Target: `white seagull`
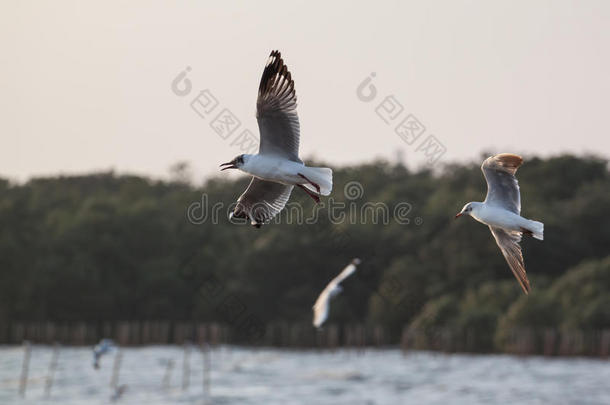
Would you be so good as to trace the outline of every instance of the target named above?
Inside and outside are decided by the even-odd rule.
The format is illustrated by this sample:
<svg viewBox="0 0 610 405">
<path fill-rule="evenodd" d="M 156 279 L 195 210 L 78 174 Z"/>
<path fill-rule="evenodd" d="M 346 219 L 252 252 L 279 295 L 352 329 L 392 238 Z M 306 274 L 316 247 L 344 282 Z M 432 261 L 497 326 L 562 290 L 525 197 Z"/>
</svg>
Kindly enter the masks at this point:
<svg viewBox="0 0 610 405">
<path fill-rule="evenodd" d="M 103 339 L 93 348 L 94 362 L 93 364 L 95 369 L 99 369 L 100 367 L 99 361 L 102 356 L 112 350 L 116 348 L 114 341 L 110 339 Z"/>
<path fill-rule="evenodd" d="M 361 262 L 359 258 L 354 258 L 349 265 L 344 268 L 339 275 L 332 280 L 330 282 L 321 293 L 317 299 L 313 307 L 314 315 L 313 324 L 316 328 L 320 328 L 327 318 L 328 317 L 329 305 L 330 300 L 342 291 L 342 288 L 339 284 L 345 279 L 355 272 L 356 268 Z"/>
<path fill-rule="evenodd" d="M 481 223 L 488 225 L 498 245 L 517 280 L 526 294 L 530 291 L 530 284 L 526 274 L 520 243 L 523 233 L 543 241 L 544 223 L 527 219 L 520 216 L 521 207 L 519 186 L 515 174 L 518 168 L 522 164 L 523 160 L 520 156 L 507 153 L 503 153 L 487 158 L 483 163 L 481 167 L 488 186 L 487 196 L 484 202 L 471 202 L 465 205 L 455 218 L 468 214 Z"/>
<path fill-rule="evenodd" d="M 257 103 L 257 118 L 260 135 L 259 154 L 241 154 L 230 162 L 221 164 L 222 170 L 231 169 L 238 169 L 253 176 L 252 180 L 244 193 L 238 198 L 236 207 L 231 215 L 237 218 L 249 218 L 252 225 L 258 227 L 269 221 L 283 209 L 289 198 L 294 185 L 302 189 L 318 203 L 320 200 L 318 195 L 329 195 L 332 189 L 332 170 L 328 168 L 306 167 L 298 155 L 300 131 L 294 82 L 278 51 L 272 51 L 266 64 L 259 87 Z"/>
</svg>

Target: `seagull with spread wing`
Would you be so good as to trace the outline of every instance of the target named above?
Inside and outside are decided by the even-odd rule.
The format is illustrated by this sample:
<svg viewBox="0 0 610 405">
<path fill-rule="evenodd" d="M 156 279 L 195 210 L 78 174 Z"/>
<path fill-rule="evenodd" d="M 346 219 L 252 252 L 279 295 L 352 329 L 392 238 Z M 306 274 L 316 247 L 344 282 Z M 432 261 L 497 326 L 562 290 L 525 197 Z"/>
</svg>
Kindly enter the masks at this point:
<svg viewBox="0 0 610 405">
<path fill-rule="evenodd" d="M 354 258 L 349 265 L 344 268 L 339 275 L 332 280 L 330 282 L 321 293 L 317 299 L 313 307 L 314 315 L 313 325 L 318 329 L 325 322 L 328 316 L 330 300 L 342 291 L 341 282 L 355 272 L 356 268 L 361 262 L 359 258 Z"/>
<path fill-rule="evenodd" d="M 487 196 L 484 202 L 471 202 L 465 205 L 455 218 L 465 215 L 469 215 L 478 221 L 489 226 L 492 234 L 517 280 L 526 294 L 530 291 L 530 284 L 526 274 L 520 243 L 523 233 L 543 241 L 544 223 L 527 219 L 520 216 L 521 207 L 519 186 L 515 174 L 523 160 L 519 155 L 504 153 L 487 158 L 483 163 L 481 167 L 488 186 Z"/>
<path fill-rule="evenodd" d="M 259 227 L 270 220 L 284 208 L 295 185 L 303 190 L 318 203 L 320 195 L 329 195 L 332 188 L 332 170 L 328 168 L 307 167 L 298 157 L 300 133 L 299 121 L 296 109 L 296 95 L 292 78 L 278 51 L 272 51 L 265 66 L 259 87 L 257 103 L 257 118 L 260 135 L 259 154 L 241 154 L 230 162 L 221 164 L 222 170 L 231 169 L 238 169 L 253 176 L 248 188 L 238 199 L 236 207 L 231 215 L 237 218 L 248 218 L 254 226 Z"/>
</svg>

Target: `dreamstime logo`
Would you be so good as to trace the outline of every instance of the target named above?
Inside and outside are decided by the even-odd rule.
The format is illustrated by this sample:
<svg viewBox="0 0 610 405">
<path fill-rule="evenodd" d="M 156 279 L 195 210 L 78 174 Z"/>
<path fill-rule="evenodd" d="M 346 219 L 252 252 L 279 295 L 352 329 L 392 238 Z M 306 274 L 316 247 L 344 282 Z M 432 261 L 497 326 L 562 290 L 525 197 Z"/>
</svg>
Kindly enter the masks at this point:
<svg viewBox="0 0 610 405">
<path fill-rule="evenodd" d="M 354 181 L 352 181 L 345 184 L 344 189 L 344 193 L 345 197 L 349 200 L 356 200 L 362 198 L 364 194 L 364 189 L 362 185 L 358 182 Z"/>
<path fill-rule="evenodd" d="M 390 308 L 396 309 L 402 312 L 421 307 L 423 304 L 418 297 L 413 297 L 405 292 L 406 287 L 405 282 L 395 275 L 387 274 L 379 281 L 379 274 L 387 265 L 386 260 L 387 256 L 384 252 L 382 244 L 373 243 L 369 247 L 364 249 L 359 255 L 363 260 L 362 268 L 353 276 L 360 281 L 361 287 L 369 291 L 386 305 Z M 330 246 L 337 251 L 342 251 L 352 244 L 353 238 L 350 228 L 342 228 L 338 227 L 333 230 L 330 241 Z M 422 225 L 422 218 L 416 217 L 413 222 L 418 225 Z"/>
<path fill-rule="evenodd" d="M 394 95 L 388 95 L 379 103 L 375 109 L 377 115 L 385 124 L 394 126 L 394 131 L 401 139 L 405 143 L 410 146 L 417 144 L 415 151 L 423 153 L 428 163 L 433 165 L 443 156 L 446 151 L 446 147 L 442 144 L 438 138 L 431 134 L 426 137 L 420 143 L 419 141 L 426 131 L 426 128 L 419 119 L 410 113 L 403 114 L 405 107 L 398 101 Z M 373 72 L 362 81 L 357 87 L 356 92 L 358 99 L 365 103 L 369 103 L 376 99 L 378 92 L 376 87 L 372 82 L 377 74 Z"/>
<path fill-rule="evenodd" d="M 306 213 L 305 207 L 297 202 L 291 202 L 270 222 L 275 223 L 298 224 L 314 224 L 321 218 L 325 216 L 331 224 L 379 224 L 388 225 L 392 221 L 402 225 L 407 225 L 411 223 L 412 204 L 405 202 L 399 202 L 391 207 L 382 202 L 363 201 L 365 190 L 361 183 L 354 181 L 346 183 L 343 189 L 344 196 L 346 201 L 337 201 L 332 197 L 313 206 L 312 210 Z M 249 224 L 249 219 L 232 217 L 229 215 L 236 208 L 236 202 L 226 205 L 223 201 L 210 204 L 208 194 L 202 193 L 200 201 L 196 201 L 190 204 L 186 211 L 186 218 L 191 223 L 197 225 L 209 222 L 213 224 L 218 224 L 226 218 L 230 222 L 236 224 Z M 254 205 L 252 210 L 263 209 L 268 203 L 264 201 Z M 419 216 L 414 218 L 413 223 L 418 226 L 423 224 L 423 219 Z"/>
</svg>

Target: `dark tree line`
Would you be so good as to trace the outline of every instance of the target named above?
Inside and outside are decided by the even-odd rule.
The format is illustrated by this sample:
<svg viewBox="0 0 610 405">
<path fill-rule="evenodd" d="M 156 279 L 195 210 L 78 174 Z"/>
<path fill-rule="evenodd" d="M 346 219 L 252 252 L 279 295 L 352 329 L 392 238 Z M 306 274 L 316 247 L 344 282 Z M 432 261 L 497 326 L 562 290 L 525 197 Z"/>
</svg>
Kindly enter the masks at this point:
<svg viewBox="0 0 610 405">
<path fill-rule="evenodd" d="M 311 218 L 317 209 L 317 220 L 299 224 L 294 216 L 258 229 L 228 222 L 227 208 L 245 188 L 249 180 L 245 176 L 233 182 L 220 177 L 207 180 L 202 186 L 193 186 L 180 175 L 167 182 L 110 173 L 33 179 L 21 185 L 0 179 L 0 323 L 22 320 L 78 321 L 83 320 L 177 320 L 224 321 L 210 298 L 209 280 L 215 280 L 261 321 L 310 321 L 312 303 L 326 283 L 355 256 L 364 260 L 356 276 L 344 282 L 344 293 L 332 303 L 331 322 L 367 322 L 385 325 L 396 337 L 405 324 L 421 327 L 449 326 L 474 329 L 487 345 L 501 346 L 506 329 L 522 326 L 546 326 L 558 328 L 602 329 L 610 327 L 610 179 L 606 159 L 565 155 L 546 159 L 528 157 L 519 172 L 524 216 L 545 222 L 545 241 L 541 242 L 526 237 L 522 244 L 533 293 L 526 297 L 522 294 L 487 228 L 471 220 L 453 221 L 453 216 L 467 201 L 481 201 L 487 189 L 478 164 L 453 164 L 431 170 L 412 171 L 383 161 L 335 169 L 333 198 L 336 212 L 356 211 L 356 220 L 333 221 L 328 214 L 329 198 L 318 208 L 300 189 L 293 191 L 291 213 L 301 205 L 304 219 Z M 349 181 L 359 181 L 362 196 L 344 196 L 344 188 Z M 384 225 L 379 206 L 369 203 L 384 203 L 388 208 L 390 220 Z M 394 209 L 399 203 L 411 209 L 397 222 Z M 219 223 L 213 223 L 211 208 L 221 203 Z M 202 201 L 207 202 L 208 216 L 204 222 L 203 212 Z"/>
</svg>

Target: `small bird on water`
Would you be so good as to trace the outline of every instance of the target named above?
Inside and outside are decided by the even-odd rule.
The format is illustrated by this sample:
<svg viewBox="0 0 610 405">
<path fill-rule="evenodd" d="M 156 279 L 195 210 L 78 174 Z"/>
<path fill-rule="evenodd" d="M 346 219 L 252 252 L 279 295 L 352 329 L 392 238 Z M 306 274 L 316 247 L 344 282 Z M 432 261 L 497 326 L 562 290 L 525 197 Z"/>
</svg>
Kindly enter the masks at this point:
<svg viewBox="0 0 610 405">
<path fill-rule="evenodd" d="M 313 307 L 314 315 L 313 325 L 318 329 L 325 322 L 328 316 L 330 300 L 342 291 L 340 283 L 356 271 L 356 266 L 360 264 L 361 260 L 355 257 L 341 272 L 341 273 L 332 280 L 329 283 L 321 293 L 317 299 Z"/>
<path fill-rule="evenodd" d="M 221 164 L 222 170 L 237 169 L 253 176 L 248 188 L 238 199 L 236 207 L 231 215 L 236 218 L 248 218 L 254 226 L 259 227 L 268 222 L 284 208 L 295 185 L 305 191 L 317 204 L 320 200 L 319 195 L 329 195 L 332 189 L 332 172 L 330 168 L 307 167 L 298 156 L 300 128 L 297 112 L 296 94 L 291 76 L 278 51 L 272 51 L 266 64 L 259 87 L 257 103 L 257 118 L 260 135 L 259 154 L 243 154 L 226 163 Z"/>
<path fill-rule="evenodd" d="M 508 153 L 503 153 L 487 158 L 483 163 L 481 167 L 488 186 L 487 196 L 484 202 L 468 202 L 455 217 L 456 218 L 467 214 L 476 220 L 489 226 L 491 232 L 518 282 L 526 294 L 530 292 L 530 284 L 526 274 L 520 243 L 523 233 L 543 241 L 544 223 L 527 219 L 520 216 L 521 207 L 519 186 L 515 174 L 523 160 L 520 156 Z"/>
</svg>

